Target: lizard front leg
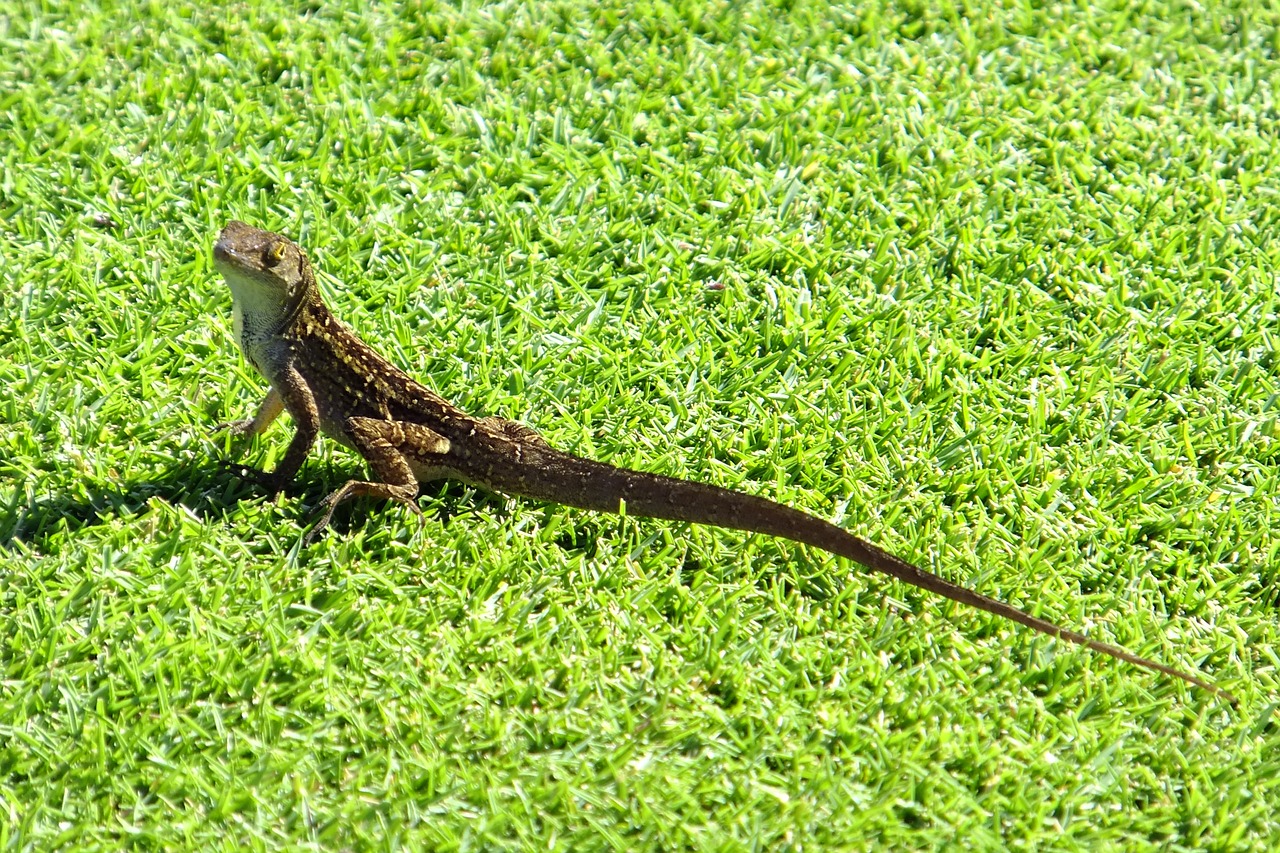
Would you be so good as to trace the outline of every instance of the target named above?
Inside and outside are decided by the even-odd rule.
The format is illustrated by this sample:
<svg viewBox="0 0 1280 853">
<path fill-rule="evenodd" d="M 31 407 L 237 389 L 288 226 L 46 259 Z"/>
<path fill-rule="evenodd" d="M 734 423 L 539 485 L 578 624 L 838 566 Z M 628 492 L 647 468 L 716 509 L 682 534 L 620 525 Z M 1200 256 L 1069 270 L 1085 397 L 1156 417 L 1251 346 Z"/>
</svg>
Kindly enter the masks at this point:
<svg viewBox="0 0 1280 853">
<path fill-rule="evenodd" d="M 226 431 L 236 438 L 240 438 L 262 434 L 284 410 L 285 406 L 282 396 L 272 387 L 252 418 L 220 424 L 215 428 L 214 433 Z"/>
<path fill-rule="evenodd" d="M 378 481 L 350 480 L 326 497 L 319 507 L 322 514 L 303 541 L 309 542 L 329 524 L 334 511 L 339 504 L 354 497 L 367 496 L 402 502 L 420 516 L 422 512 L 415 500 L 419 490 L 419 481 L 409 457 L 423 469 L 443 467 L 443 458 L 450 448 L 449 440 L 426 427 L 415 423 L 354 417 L 346 420 L 346 434 L 352 445 L 366 460 Z"/>
<path fill-rule="evenodd" d="M 257 415 L 243 428 L 247 431 L 261 431 L 277 417 L 281 410 L 287 409 L 294 421 L 296 430 L 283 458 L 272 472 L 238 465 L 228 466 L 241 477 L 253 481 L 272 493 L 280 492 L 294 479 L 305 460 L 320 431 L 320 416 L 312 392 L 296 369 L 290 366 L 282 370 L 272 383 L 272 390 L 259 408 Z"/>
</svg>

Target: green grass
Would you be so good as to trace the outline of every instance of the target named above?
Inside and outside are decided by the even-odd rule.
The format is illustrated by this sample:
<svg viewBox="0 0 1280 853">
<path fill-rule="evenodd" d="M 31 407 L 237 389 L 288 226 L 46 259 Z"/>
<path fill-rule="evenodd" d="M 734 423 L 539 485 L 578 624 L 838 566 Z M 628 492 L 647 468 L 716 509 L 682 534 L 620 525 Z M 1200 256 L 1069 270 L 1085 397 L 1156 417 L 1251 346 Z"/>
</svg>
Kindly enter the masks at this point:
<svg viewBox="0 0 1280 853">
<path fill-rule="evenodd" d="M 376 5 L 0 4 L 0 705 L 0 844 L 5 848 L 823 849 L 940 848 L 1271 850 L 1280 845 L 1280 733 L 1277 729 L 1277 296 L 1280 206 L 1280 15 L 1248 5 L 962 6 L 594 2 Z M 293 235 L 310 249 L 334 308 L 394 360 L 470 411 L 524 419 L 560 447 L 620 464 L 742 488 L 806 508 L 952 579 L 1220 683 L 1242 697 L 1236 711 L 1209 695 L 765 537 L 588 514 L 449 487 L 425 489 L 423 524 L 401 508 L 355 503 L 321 542 L 300 547 L 310 506 L 361 466 L 351 454 L 322 441 L 291 496 L 267 501 L 217 468 L 229 449 L 213 425 L 248 414 L 265 388 L 234 350 L 228 293 L 208 258 L 215 231 L 233 216 Z M 289 435 L 286 420 L 243 457 L 269 465 Z"/>
</svg>

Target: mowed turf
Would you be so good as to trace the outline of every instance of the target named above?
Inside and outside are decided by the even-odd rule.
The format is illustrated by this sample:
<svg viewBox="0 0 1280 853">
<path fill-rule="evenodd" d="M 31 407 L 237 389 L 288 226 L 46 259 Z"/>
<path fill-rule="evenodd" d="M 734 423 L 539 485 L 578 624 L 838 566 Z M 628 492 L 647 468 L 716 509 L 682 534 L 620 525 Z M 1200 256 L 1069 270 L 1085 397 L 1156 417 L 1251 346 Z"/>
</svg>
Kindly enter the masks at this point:
<svg viewBox="0 0 1280 853">
<path fill-rule="evenodd" d="M 1270 850 L 1280 846 L 1277 709 L 1277 338 L 1280 16 L 1257 8 L 1168 4 L 990 5 L 594 2 L 0 5 L 0 847 L 18 849 L 840 850 L 881 848 Z M 208 257 L 217 230 L 232 217 L 289 234 L 309 249 L 333 308 L 396 363 L 471 412 L 523 419 L 567 451 L 761 494 L 814 512 L 950 579 L 1224 685 L 1241 705 L 949 603 L 817 552 L 762 537 L 509 500 L 457 485 L 424 489 L 422 523 L 401 507 L 356 501 L 318 543 L 301 546 L 312 506 L 363 466 L 355 455 L 322 440 L 290 495 L 268 500 L 218 466 L 230 457 L 269 467 L 287 444 L 288 419 L 239 455 L 215 425 L 248 415 L 266 390 L 233 345 L 229 295 Z"/>
</svg>

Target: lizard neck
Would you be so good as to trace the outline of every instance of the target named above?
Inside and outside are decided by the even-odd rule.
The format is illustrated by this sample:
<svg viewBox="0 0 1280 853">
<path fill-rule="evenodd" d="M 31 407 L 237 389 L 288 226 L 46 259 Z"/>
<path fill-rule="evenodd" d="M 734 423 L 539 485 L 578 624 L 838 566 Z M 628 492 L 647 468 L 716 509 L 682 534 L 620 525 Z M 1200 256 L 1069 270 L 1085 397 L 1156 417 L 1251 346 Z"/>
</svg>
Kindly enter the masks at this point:
<svg viewBox="0 0 1280 853">
<path fill-rule="evenodd" d="M 270 282 L 232 270 L 226 270 L 224 276 L 232 293 L 234 334 L 242 352 L 248 361 L 261 373 L 264 361 L 259 357 L 262 348 L 281 336 L 310 298 L 315 298 L 313 281 L 308 281 L 294 294 L 289 294 Z"/>
</svg>

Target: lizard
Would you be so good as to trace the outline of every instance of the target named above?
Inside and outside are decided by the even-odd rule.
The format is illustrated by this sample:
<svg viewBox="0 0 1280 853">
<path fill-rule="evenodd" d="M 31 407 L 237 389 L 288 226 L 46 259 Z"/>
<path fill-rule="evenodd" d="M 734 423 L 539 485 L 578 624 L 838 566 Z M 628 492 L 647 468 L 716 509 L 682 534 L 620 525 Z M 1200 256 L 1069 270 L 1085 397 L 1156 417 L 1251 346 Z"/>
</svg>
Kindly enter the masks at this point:
<svg viewBox="0 0 1280 853">
<path fill-rule="evenodd" d="M 708 525 L 780 537 L 829 552 L 932 593 L 1118 659 L 1186 681 L 1237 704 L 1233 694 L 1200 677 L 1091 638 L 927 571 L 814 515 L 749 493 L 615 466 L 556 450 L 534 428 L 506 418 L 472 416 L 414 379 L 378 353 L 332 313 L 323 300 L 308 255 L 292 239 L 233 220 L 222 229 L 213 248 L 214 263 L 232 292 L 234 334 L 245 359 L 271 386 L 253 417 L 225 425 L 238 438 L 261 434 L 285 410 L 296 428 L 283 457 L 271 472 L 231 465 L 239 476 L 277 494 L 292 483 L 321 432 L 364 457 L 375 480 L 350 479 L 322 500 L 306 542 L 327 527 L 338 504 L 360 496 L 400 502 L 422 516 L 416 500 L 421 482 L 448 477 L 491 491 L 588 510 Z"/>
</svg>

